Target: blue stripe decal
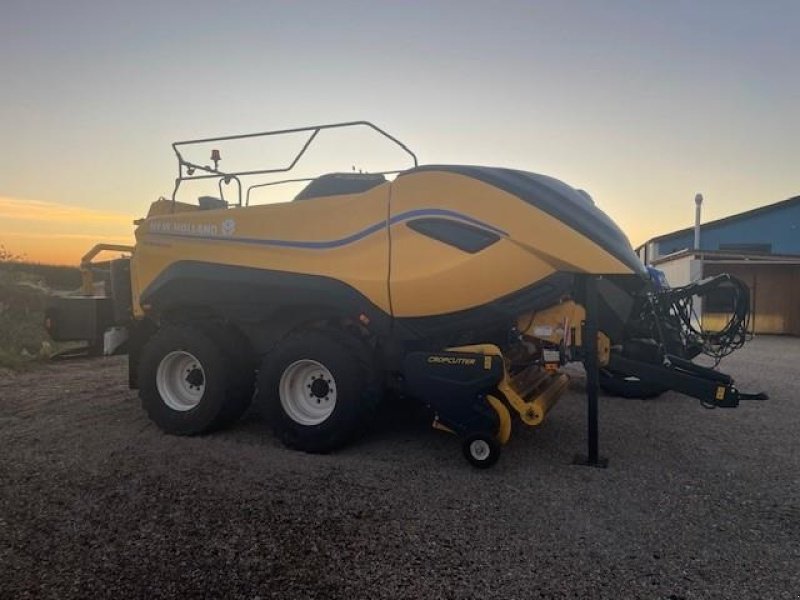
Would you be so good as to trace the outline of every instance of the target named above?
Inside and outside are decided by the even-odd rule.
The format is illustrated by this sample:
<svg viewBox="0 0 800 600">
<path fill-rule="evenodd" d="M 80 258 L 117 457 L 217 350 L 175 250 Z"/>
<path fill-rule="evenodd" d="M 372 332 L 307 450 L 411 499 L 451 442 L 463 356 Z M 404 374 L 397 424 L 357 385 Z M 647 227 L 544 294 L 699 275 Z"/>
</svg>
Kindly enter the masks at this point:
<svg viewBox="0 0 800 600">
<path fill-rule="evenodd" d="M 362 239 L 379 231 L 386 227 L 387 221 L 382 221 L 344 238 L 326 241 L 301 241 L 254 238 L 245 238 L 233 236 L 210 236 L 176 233 L 148 232 L 149 235 L 218 241 L 225 241 L 259 245 L 293 248 L 316 249 L 328 249 L 347 245 Z M 417 218 L 434 216 L 458 219 L 505 237 L 509 234 L 494 226 L 458 212 L 445 209 L 417 209 L 395 215 L 387 222 L 392 225 Z"/>
</svg>

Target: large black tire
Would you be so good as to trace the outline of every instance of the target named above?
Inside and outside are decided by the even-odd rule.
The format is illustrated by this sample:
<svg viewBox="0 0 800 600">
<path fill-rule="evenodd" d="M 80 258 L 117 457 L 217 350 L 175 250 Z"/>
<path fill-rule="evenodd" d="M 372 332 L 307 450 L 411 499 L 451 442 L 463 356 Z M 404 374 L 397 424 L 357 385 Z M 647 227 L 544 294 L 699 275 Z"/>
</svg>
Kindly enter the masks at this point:
<svg viewBox="0 0 800 600">
<path fill-rule="evenodd" d="M 308 329 L 288 335 L 265 359 L 259 371 L 256 400 L 270 427 L 287 447 L 312 453 L 325 453 L 339 448 L 356 438 L 372 415 L 382 396 L 380 382 L 366 346 L 347 333 L 329 330 Z M 315 402 L 323 406 L 327 402 L 331 412 L 327 415 L 312 415 L 322 421 L 316 422 L 296 406 Z M 297 389 L 307 390 L 307 397 L 292 401 L 298 394 L 287 393 L 292 381 Z M 315 378 L 322 380 L 317 385 Z M 330 375 L 320 376 L 326 371 Z M 284 382 L 282 399 L 282 377 Z M 321 369 L 314 367 L 315 362 Z"/>
<path fill-rule="evenodd" d="M 221 415 L 216 426 L 223 428 L 237 421 L 250 406 L 255 392 L 256 368 L 255 357 L 248 339 L 240 332 L 231 326 L 212 322 L 206 322 L 198 325 L 217 345 L 224 352 L 230 371 L 230 381 L 223 415 Z"/>
<path fill-rule="evenodd" d="M 631 378 L 619 372 L 600 369 L 599 386 L 607 395 L 633 399 L 648 399 L 657 397 L 669 389 L 659 384 L 645 381 L 635 378 Z"/>
<path fill-rule="evenodd" d="M 231 365 L 231 360 L 217 342 L 203 328 L 186 325 L 169 325 L 158 331 L 143 348 L 138 371 L 139 394 L 143 407 L 151 419 L 165 432 L 178 435 L 195 435 L 218 429 L 230 422 L 230 410 L 227 399 L 236 393 L 235 371 Z"/>
</svg>

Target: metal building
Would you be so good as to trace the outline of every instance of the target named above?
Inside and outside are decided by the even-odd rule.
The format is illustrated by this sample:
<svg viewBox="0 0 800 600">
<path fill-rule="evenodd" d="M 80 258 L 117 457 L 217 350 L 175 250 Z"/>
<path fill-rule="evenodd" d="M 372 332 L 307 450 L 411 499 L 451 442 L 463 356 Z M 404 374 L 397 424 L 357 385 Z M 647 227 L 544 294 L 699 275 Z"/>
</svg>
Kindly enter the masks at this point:
<svg viewBox="0 0 800 600">
<path fill-rule="evenodd" d="M 699 223 L 699 208 L 702 198 L 698 196 L 698 222 L 694 228 L 688 228 L 654 238 L 637 248 L 637 253 L 644 262 L 663 271 L 671 285 L 678 286 L 715 274 L 726 272 L 738 277 L 747 283 L 751 290 L 751 303 L 753 307 L 752 330 L 756 333 L 800 335 L 800 196 L 703 224 Z M 708 298 L 699 308 L 704 327 L 712 328 L 724 317 L 724 306 L 718 306 L 715 298 Z"/>
</svg>

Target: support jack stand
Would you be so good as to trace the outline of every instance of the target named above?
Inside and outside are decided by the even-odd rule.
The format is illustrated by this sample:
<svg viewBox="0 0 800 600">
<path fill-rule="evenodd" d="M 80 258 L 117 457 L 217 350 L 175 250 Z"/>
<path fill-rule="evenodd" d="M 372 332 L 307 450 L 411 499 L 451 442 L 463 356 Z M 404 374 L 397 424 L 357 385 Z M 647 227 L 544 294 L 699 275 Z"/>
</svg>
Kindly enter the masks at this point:
<svg viewBox="0 0 800 600">
<path fill-rule="evenodd" d="M 599 456 L 598 401 L 599 373 L 597 340 L 598 334 L 598 304 L 597 283 L 599 278 L 594 276 L 588 276 L 585 281 L 585 299 L 586 319 L 583 331 L 583 341 L 585 350 L 584 365 L 586 372 L 587 417 L 587 437 L 588 451 L 586 455 L 577 455 L 573 460 L 573 464 L 598 468 L 607 468 L 609 459 Z"/>
</svg>

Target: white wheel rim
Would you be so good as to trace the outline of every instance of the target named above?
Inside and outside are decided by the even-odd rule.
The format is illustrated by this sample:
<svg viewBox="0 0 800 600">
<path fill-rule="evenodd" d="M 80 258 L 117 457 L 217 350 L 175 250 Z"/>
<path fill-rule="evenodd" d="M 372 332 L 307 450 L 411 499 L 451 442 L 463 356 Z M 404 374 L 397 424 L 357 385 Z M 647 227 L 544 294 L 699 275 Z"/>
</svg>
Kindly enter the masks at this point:
<svg viewBox="0 0 800 600">
<path fill-rule="evenodd" d="M 337 387 L 330 371 L 323 365 L 316 361 L 308 359 L 301 359 L 289 365 L 282 373 L 279 384 L 279 394 L 281 405 L 284 411 L 292 420 L 301 425 L 312 426 L 320 424 L 329 418 L 335 409 L 337 394 Z"/>
<path fill-rule="evenodd" d="M 206 377 L 200 361 L 191 353 L 184 351 L 173 351 L 166 355 L 159 364 L 156 376 L 156 383 L 158 391 L 164 403 L 171 409 L 182 412 L 188 411 L 196 407 L 202 399 L 206 385 Z"/>
<path fill-rule="evenodd" d="M 485 440 L 478 439 L 471 442 L 469 448 L 470 453 L 473 458 L 478 461 L 483 461 L 487 459 L 491 453 L 491 449 L 489 445 Z"/>
</svg>

